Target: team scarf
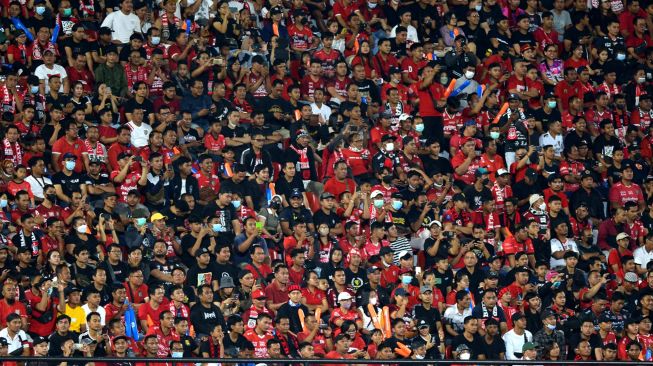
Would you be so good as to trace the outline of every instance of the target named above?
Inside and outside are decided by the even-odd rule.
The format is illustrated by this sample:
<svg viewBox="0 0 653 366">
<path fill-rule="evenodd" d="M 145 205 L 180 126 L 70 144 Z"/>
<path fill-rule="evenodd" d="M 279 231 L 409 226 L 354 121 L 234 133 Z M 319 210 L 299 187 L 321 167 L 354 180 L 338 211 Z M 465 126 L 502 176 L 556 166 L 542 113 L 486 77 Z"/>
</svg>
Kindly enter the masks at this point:
<svg viewBox="0 0 653 366">
<path fill-rule="evenodd" d="M 39 243 L 37 239 L 34 231 L 32 231 L 31 235 L 31 239 L 32 255 L 34 256 L 38 255 L 39 247 Z M 25 236 L 23 230 L 21 230 L 19 234 L 20 241 L 21 247 L 27 247 Z"/>
<path fill-rule="evenodd" d="M 85 4 L 85 1 L 80 1 L 80 7 L 84 16 L 87 17 L 95 15 L 94 2 L 94 0 L 88 0 L 88 4 Z"/>
<path fill-rule="evenodd" d="M 174 301 L 171 301 L 169 305 L 169 311 L 176 315 L 174 316 L 177 317 L 181 317 L 186 319 L 190 319 L 190 316 L 188 306 L 182 303 L 180 308 L 176 308 L 174 304 Z"/>
<path fill-rule="evenodd" d="M 489 318 L 489 313 L 487 308 L 483 301 L 482 303 L 481 301 L 482 313 L 482 318 L 485 319 Z M 492 318 L 498 318 L 498 306 L 495 305 L 493 309 L 492 310 Z"/>
<path fill-rule="evenodd" d="M 4 150 L 4 154 L 6 159 L 8 156 L 11 156 L 11 160 L 17 165 L 21 165 L 22 163 L 23 155 L 22 157 L 22 152 L 20 146 L 17 142 L 13 144 L 15 145 L 14 146 L 9 142 L 7 138 L 5 138 L 4 140 L 3 138 Z"/>
</svg>

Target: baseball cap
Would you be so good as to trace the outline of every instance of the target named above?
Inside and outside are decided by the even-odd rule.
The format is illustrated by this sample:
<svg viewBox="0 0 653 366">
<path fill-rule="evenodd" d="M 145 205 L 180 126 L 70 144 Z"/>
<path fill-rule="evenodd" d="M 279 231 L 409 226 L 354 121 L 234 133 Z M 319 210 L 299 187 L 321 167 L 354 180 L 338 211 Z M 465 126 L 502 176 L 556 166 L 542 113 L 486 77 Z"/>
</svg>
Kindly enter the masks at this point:
<svg viewBox="0 0 653 366">
<path fill-rule="evenodd" d="M 592 173 L 588 170 L 584 170 L 581 174 L 581 179 L 584 179 L 589 177 L 593 178 L 593 177 Z"/>
<path fill-rule="evenodd" d="M 499 274 L 495 271 L 491 271 L 487 274 L 486 278 L 491 279 L 497 279 L 499 278 Z"/>
<path fill-rule="evenodd" d="M 345 291 L 346 292 L 342 292 L 338 295 L 337 300 L 338 302 L 352 299 L 352 297 L 349 293 Z"/>
<path fill-rule="evenodd" d="M 133 156 L 130 153 L 126 152 L 122 152 L 118 154 L 117 159 L 118 160 L 119 160 L 130 157 L 131 156 Z"/>
<path fill-rule="evenodd" d="M 164 220 L 168 218 L 162 214 L 158 212 L 152 215 L 150 219 L 150 222 L 154 222 L 154 221 L 163 219 Z"/>
<path fill-rule="evenodd" d="M 303 197 L 302 193 L 299 189 L 295 188 L 296 189 L 293 189 L 290 195 L 291 198 L 302 197 Z"/>
<path fill-rule="evenodd" d="M 76 161 L 77 157 L 77 156 L 69 152 L 68 152 L 64 154 L 63 157 L 64 161 L 66 159 L 75 159 Z"/>
<path fill-rule="evenodd" d="M 616 237 L 617 242 L 619 240 L 626 239 L 630 237 L 629 235 L 623 232 L 619 233 Z"/>
<path fill-rule="evenodd" d="M 389 74 L 400 73 L 401 73 L 401 69 L 399 67 L 393 66 L 389 68 Z"/>
<path fill-rule="evenodd" d="M 420 293 L 432 292 L 434 290 L 429 286 L 421 286 L 420 289 Z"/>
<path fill-rule="evenodd" d="M 419 329 L 426 328 L 430 326 L 426 321 L 422 319 L 422 320 L 419 321 L 417 328 Z"/>
<path fill-rule="evenodd" d="M 599 316 L 598 320 L 601 324 L 601 322 L 610 323 L 612 322 L 612 320 L 608 315 L 604 313 Z"/>
<path fill-rule="evenodd" d="M 325 191 L 320 196 L 320 200 L 332 198 L 336 198 L 335 197 L 331 192 Z"/>
<path fill-rule="evenodd" d="M 546 309 L 541 313 L 541 317 L 539 317 L 543 320 L 546 319 L 550 317 L 557 317 L 556 313 L 552 310 L 550 309 Z"/>
<path fill-rule="evenodd" d="M 638 281 L 638 278 L 636 274 L 632 272 L 627 272 L 624 276 L 624 280 L 628 282 L 635 283 L 639 282 Z"/>
<path fill-rule="evenodd" d="M 292 285 L 288 287 L 288 292 L 289 294 L 294 291 L 300 291 L 301 293 L 301 288 L 300 286 L 295 284 L 296 285 Z"/>
<path fill-rule="evenodd" d="M 381 271 L 382 270 L 378 267 L 376 266 L 372 266 L 368 268 L 367 269 L 367 273 L 370 274 L 371 274 L 377 271 Z"/>
<path fill-rule="evenodd" d="M 204 254 L 208 254 L 210 253 L 207 247 L 202 247 L 196 251 L 196 255 L 194 256 L 198 257 Z"/>
<path fill-rule="evenodd" d="M 387 110 L 383 110 L 379 115 L 380 119 L 381 118 L 389 119 L 393 117 L 393 113 L 389 110 L 385 109 Z"/>
<path fill-rule="evenodd" d="M 75 292 L 81 292 L 81 289 L 80 289 L 76 287 L 68 287 L 70 288 L 66 288 L 64 292 L 65 296 L 69 296 L 71 294 Z"/>
<path fill-rule="evenodd" d="M 513 93 L 511 93 L 510 95 L 509 93 L 508 99 L 507 97 L 508 101 L 513 100 L 520 100 L 519 96 L 517 94 Z"/>
<path fill-rule="evenodd" d="M 371 192 L 370 197 L 375 197 L 379 195 L 383 196 L 383 192 L 379 190 L 375 190 Z"/>
<path fill-rule="evenodd" d="M 496 176 L 500 176 L 505 175 L 510 173 L 505 169 L 501 168 L 496 171 Z"/>
<path fill-rule="evenodd" d="M 408 296 L 408 294 L 406 290 L 400 287 L 396 289 L 394 295 L 397 296 Z"/>
<path fill-rule="evenodd" d="M 535 350 L 536 348 L 536 347 L 535 343 L 531 342 L 527 342 L 523 344 L 522 348 L 522 352 L 524 352 L 530 350 Z"/>
<path fill-rule="evenodd" d="M 412 116 L 408 114 L 404 113 L 400 115 L 398 119 L 400 123 L 401 122 L 406 121 L 406 120 L 411 119 L 412 119 Z"/>
<path fill-rule="evenodd" d="M 272 15 L 279 14 L 283 14 L 283 8 L 279 6 L 274 6 L 276 7 L 271 8 L 270 12 Z"/>
<path fill-rule="evenodd" d="M 531 206 L 536 202 L 539 200 L 545 198 L 539 194 L 532 194 L 529 199 L 529 205 Z"/>
<path fill-rule="evenodd" d="M 43 337 L 39 336 L 35 336 L 32 343 L 34 346 L 43 343 L 47 343 L 49 342 L 48 338 Z"/>
<path fill-rule="evenodd" d="M 264 291 L 259 289 L 254 291 L 253 290 L 252 297 L 254 299 L 266 299 L 267 297 Z"/>
</svg>

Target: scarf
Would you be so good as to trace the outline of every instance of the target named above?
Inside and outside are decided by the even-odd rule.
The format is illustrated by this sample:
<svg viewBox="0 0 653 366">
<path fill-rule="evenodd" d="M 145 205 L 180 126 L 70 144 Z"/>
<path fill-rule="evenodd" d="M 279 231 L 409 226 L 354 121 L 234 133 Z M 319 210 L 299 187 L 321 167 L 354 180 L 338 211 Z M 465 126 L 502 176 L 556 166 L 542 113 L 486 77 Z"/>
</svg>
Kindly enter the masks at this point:
<svg viewBox="0 0 653 366">
<path fill-rule="evenodd" d="M 39 243 L 37 239 L 34 231 L 32 231 L 31 235 L 31 239 L 32 255 L 34 256 L 38 255 L 39 247 Z M 25 231 L 21 230 L 19 235 L 20 239 L 20 246 L 23 247 L 27 247 L 24 232 Z"/>
<path fill-rule="evenodd" d="M 9 142 L 7 138 L 3 139 L 4 149 L 4 155 L 6 160 L 9 156 L 15 165 L 21 165 L 23 157 L 20 146 L 17 142 L 13 143 Z"/>
<path fill-rule="evenodd" d="M 181 317 L 186 319 L 190 319 L 190 316 L 188 306 L 182 303 L 180 307 L 181 308 L 176 308 L 173 301 L 171 301 L 169 305 L 169 309 L 175 316 L 176 317 Z"/>
<path fill-rule="evenodd" d="M 302 171 L 302 176 L 304 180 L 310 180 L 310 168 L 308 156 L 308 148 L 306 147 L 302 149 L 298 149 L 296 146 L 291 144 L 290 147 L 293 150 L 299 155 L 298 170 Z"/>
<path fill-rule="evenodd" d="M 87 152 L 88 152 L 90 161 L 95 161 L 104 162 L 104 158 L 105 154 L 104 146 L 100 142 L 96 142 L 94 148 L 92 144 L 92 143 L 87 140 L 84 140 Z"/>
<path fill-rule="evenodd" d="M 173 15 L 172 24 L 173 22 L 172 27 L 170 26 L 170 22 L 168 18 L 167 12 L 164 12 L 162 16 L 161 15 L 162 33 L 162 40 L 168 40 L 174 29 L 178 28 L 179 27 L 180 19 L 177 17 Z M 173 29 L 172 28 L 173 26 L 175 28 Z"/>
<path fill-rule="evenodd" d="M 209 350 L 210 358 L 214 359 L 220 357 L 220 347 L 219 343 L 215 342 L 215 344 L 212 336 L 210 336 L 208 340 L 209 342 Z"/>
<path fill-rule="evenodd" d="M 6 86 L 7 85 L 2 85 L 0 89 L 0 92 L 2 96 L 2 102 L 3 110 L 9 112 L 15 112 L 15 103 L 13 94 L 12 94 Z"/>
<path fill-rule="evenodd" d="M 90 17 L 94 15 L 95 15 L 94 2 L 94 0 L 88 0 L 88 4 L 87 4 L 83 1 L 80 2 L 80 7 L 82 11 L 83 17 Z"/>
<path fill-rule="evenodd" d="M 481 303 L 482 311 L 482 317 L 483 319 L 487 319 L 490 317 L 489 314 L 488 310 L 484 302 Z M 492 310 L 492 318 L 498 318 L 498 306 L 495 305 L 493 309 Z"/>
</svg>

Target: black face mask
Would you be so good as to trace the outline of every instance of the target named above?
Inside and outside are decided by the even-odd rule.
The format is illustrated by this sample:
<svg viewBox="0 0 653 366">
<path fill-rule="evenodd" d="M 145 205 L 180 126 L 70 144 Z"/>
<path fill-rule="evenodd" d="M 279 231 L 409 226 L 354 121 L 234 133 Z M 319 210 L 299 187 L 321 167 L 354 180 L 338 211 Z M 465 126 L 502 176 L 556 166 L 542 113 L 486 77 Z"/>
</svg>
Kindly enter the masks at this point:
<svg viewBox="0 0 653 366">
<path fill-rule="evenodd" d="M 486 179 L 483 180 L 482 183 L 485 187 L 486 186 L 490 183 L 490 180 L 486 178 Z"/>
<path fill-rule="evenodd" d="M 309 22 L 307 18 L 302 18 L 300 22 L 302 25 L 306 26 Z"/>
<path fill-rule="evenodd" d="M 393 176 L 391 175 L 387 175 L 382 178 L 383 182 L 387 184 L 391 184 L 393 180 Z"/>
<path fill-rule="evenodd" d="M 51 202 L 54 203 L 56 199 L 56 194 L 49 194 L 47 196 L 46 194 L 46 198 Z"/>
<path fill-rule="evenodd" d="M 269 207 L 275 210 L 279 210 L 280 206 L 280 205 L 277 201 L 271 203 L 270 202 Z"/>
<path fill-rule="evenodd" d="M 165 254 L 158 253 L 153 255 L 157 258 L 164 258 L 165 256 Z"/>
</svg>

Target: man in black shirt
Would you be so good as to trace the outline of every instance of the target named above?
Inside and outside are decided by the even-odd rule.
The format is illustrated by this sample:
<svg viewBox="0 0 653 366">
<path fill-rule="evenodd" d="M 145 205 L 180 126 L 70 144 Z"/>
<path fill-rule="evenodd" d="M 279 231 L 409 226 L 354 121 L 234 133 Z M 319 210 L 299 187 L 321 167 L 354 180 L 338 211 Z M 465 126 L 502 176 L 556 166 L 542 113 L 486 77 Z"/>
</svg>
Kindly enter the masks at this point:
<svg viewBox="0 0 653 366">
<path fill-rule="evenodd" d="M 329 227 L 331 235 L 339 235 L 343 233 L 342 221 L 340 220 L 338 216 L 333 209 L 335 204 L 335 197 L 332 193 L 328 192 L 323 192 L 320 197 L 320 202 L 321 208 L 313 215 L 313 220 L 315 227 L 319 227 L 320 224 L 327 224 Z"/>
<path fill-rule="evenodd" d="M 70 331 L 70 325 L 71 319 L 68 315 L 62 314 L 57 317 L 55 325 L 55 332 L 49 336 L 50 345 L 49 352 L 49 356 L 59 356 L 63 355 L 63 351 L 61 346 L 68 340 L 78 341 L 79 335 L 75 332 Z"/>
<path fill-rule="evenodd" d="M 191 309 L 190 314 L 191 323 L 194 327 L 196 332 L 197 338 L 208 337 L 215 325 L 220 324 L 225 328 L 224 317 L 221 311 L 217 306 L 213 304 L 214 294 L 210 285 L 205 284 L 198 288 L 199 300 Z"/>
</svg>

